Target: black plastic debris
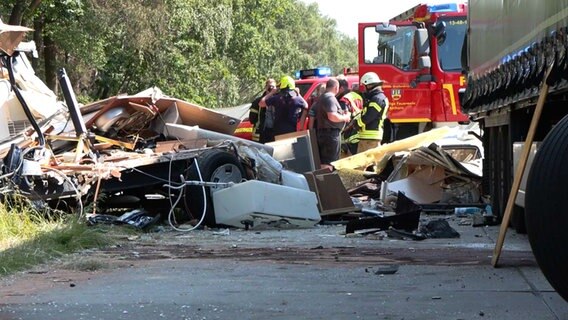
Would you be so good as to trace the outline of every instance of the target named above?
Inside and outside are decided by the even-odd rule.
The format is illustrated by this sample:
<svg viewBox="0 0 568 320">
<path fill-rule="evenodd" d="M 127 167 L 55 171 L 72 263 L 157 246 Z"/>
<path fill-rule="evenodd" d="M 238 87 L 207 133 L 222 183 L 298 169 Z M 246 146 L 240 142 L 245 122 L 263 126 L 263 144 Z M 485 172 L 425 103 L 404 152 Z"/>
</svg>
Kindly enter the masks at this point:
<svg viewBox="0 0 568 320">
<path fill-rule="evenodd" d="M 398 271 L 399 267 L 399 265 L 381 265 L 376 267 L 376 271 L 374 273 L 377 275 L 390 275 L 394 274 Z"/>
<path fill-rule="evenodd" d="M 417 229 L 419 224 L 419 219 L 421 211 L 421 207 L 401 192 L 399 191 L 396 204 L 395 215 L 383 217 L 365 217 L 360 219 L 349 221 L 346 226 L 346 234 L 353 233 L 357 230 L 368 229 L 374 229 L 387 230 L 391 228 L 409 231 L 409 232 Z"/>
<path fill-rule="evenodd" d="M 103 224 L 112 225 L 110 224 L 119 225 L 128 225 L 134 227 L 138 229 L 145 229 L 159 221 L 161 217 L 160 214 L 152 214 L 143 209 L 136 209 L 127 212 L 120 216 L 116 216 L 105 214 L 98 214 L 89 216 L 87 220 L 90 225 Z"/>
<path fill-rule="evenodd" d="M 157 214 L 153 215 L 143 209 L 136 209 L 125 213 L 116 219 L 115 223 L 122 224 L 127 224 L 134 227 L 138 229 L 144 229 L 154 224 L 159 221 L 161 215 Z"/>
<path fill-rule="evenodd" d="M 347 190 L 350 196 L 355 197 L 368 196 L 369 198 L 378 199 L 380 198 L 380 186 L 381 182 L 378 178 L 374 177 L 361 182 L 356 186 Z"/>
<path fill-rule="evenodd" d="M 104 224 L 108 225 L 113 224 L 115 223 L 118 217 L 116 216 L 104 214 L 95 214 L 88 217 L 87 220 L 88 225 L 92 225 L 91 226 L 99 224 Z"/>
<path fill-rule="evenodd" d="M 442 219 L 437 219 L 428 222 L 420 227 L 420 233 L 424 234 L 427 238 L 459 238 L 460 236 L 459 232 L 452 228 L 446 220 Z"/>
</svg>

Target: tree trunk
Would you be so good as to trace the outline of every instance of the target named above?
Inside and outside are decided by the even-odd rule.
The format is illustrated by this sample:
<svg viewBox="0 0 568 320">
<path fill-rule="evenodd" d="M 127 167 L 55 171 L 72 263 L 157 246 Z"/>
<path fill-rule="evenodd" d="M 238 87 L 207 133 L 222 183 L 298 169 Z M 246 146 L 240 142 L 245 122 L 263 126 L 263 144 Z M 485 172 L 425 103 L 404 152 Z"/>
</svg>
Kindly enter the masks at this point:
<svg viewBox="0 0 568 320">
<path fill-rule="evenodd" d="M 44 40 L 44 53 L 45 75 L 45 83 L 51 90 L 55 91 L 57 86 L 57 77 L 56 62 L 57 52 L 55 44 L 53 40 L 49 36 L 45 36 L 43 40 Z"/>
<path fill-rule="evenodd" d="M 38 57 L 39 57 L 43 56 L 44 52 L 43 45 L 43 34 L 44 20 L 43 16 L 39 16 L 34 19 L 34 26 L 33 39 L 36 45 L 36 48 L 38 53 Z M 40 59 L 32 59 L 32 65 L 34 69 L 38 73 L 40 69 Z"/>
<path fill-rule="evenodd" d="M 21 20 L 21 25 L 27 25 L 28 21 L 27 20 L 33 19 L 35 11 L 36 11 L 40 4 L 41 4 L 42 0 L 33 0 L 28 7 L 23 15 L 22 22 Z"/>
<path fill-rule="evenodd" d="M 18 0 L 12 9 L 8 24 L 13 25 L 22 25 L 24 26 L 29 22 L 25 20 L 31 19 L 39 6 L 43 0 L 33 0 L 28 6 L 25 0 Z"/>
<path fill-rule="evenodd" d="M 22 1 L 17 1 L 13 8 L 9 19 L 8 24 L 13 25 L 21 25 L 22 20 L 24 11 L 25 9 L 25 5 L 24 1 L 20 0 Z"/>
</svg>

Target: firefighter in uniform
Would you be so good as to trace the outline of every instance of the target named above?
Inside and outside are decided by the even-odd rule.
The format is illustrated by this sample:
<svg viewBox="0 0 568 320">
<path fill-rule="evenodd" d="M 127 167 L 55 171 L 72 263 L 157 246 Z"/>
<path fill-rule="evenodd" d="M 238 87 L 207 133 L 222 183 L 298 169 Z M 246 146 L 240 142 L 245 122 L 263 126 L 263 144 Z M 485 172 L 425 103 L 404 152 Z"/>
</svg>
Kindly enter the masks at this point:
<svg viewBox="0 0 568 320">
<path fill-rule="evenodd" d="M 358 132 L 348 137 L 346 142 L 352 144 L 358 145 L 354 153 L 359 153 L 379 146 L 383 137 L 384 125 L 388 110 L 388 100 L 382 89 L 383 82 L 375 72 L 368 72 L 362 76 L 360 82 L 365 87 L 363 110 L 351 121 L 350 126 Z"/>
<path fill-rule="evenodd" d="M 263 143 L 267 142 L 267 135 L 270 136 L 270 134 L 265 134 L 265 128 L 266 108 L 260 108 L 259 104 L 260 100 L 275 88 L 276 88 L 276 81 L 273 79 L 267 79 L 265 83 L 265 87 L 262 95 L 258 97 L 252 102 L 251 107 L 249 113 L 249 121 L 253 124 L 252 135 L 252 140 L 258 142 Z"/>
</svg>

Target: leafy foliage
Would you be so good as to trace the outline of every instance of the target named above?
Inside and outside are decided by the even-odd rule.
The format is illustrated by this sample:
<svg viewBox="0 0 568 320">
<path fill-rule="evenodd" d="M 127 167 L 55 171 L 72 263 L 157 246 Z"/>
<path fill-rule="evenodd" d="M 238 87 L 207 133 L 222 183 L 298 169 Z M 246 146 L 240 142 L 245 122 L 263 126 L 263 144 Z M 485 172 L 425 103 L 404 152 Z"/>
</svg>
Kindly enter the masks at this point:
<svg viewBox="0 0 568 320">
<path fill-rule="evenodd" d="M 108 233 L 103 229 L 90 227 L 77 217 L 56 215 L 45 208 L 38 208 L 22 198 L 15 197 L 3 200 L 0 204 L 0 276 L 29 268 L 69 253 L 76 252 L 84 249 L 102 247 L 109 245 L 115 242 L 112 234 Z"/>
<path fill-rule="evenodd" d="M 248 102 L 256 95 L 267 77 L 278 78 L 295 70 L 323 65 L 329 66 L 337 72 L 356 63 L 356 41 L 336 31 L 334 20 L 320 15 L 316 4 L 306 5 L 295 0 L 120 0 L 5 0 L 0 6 L 0 15 L 5 22 L 14 19 L 35 29 L 33 37 L 39 45 L 41 57 L 37 69 L 43 73 L 47 83 L 55 88 L 54 78 L 55 68 L 65 67 L 81 101 L 95 100 L 122 93 L 135 93 L 153 86 L 159 87 L 167 94 L 208 107 L 230 106 Z"/>
</svg>

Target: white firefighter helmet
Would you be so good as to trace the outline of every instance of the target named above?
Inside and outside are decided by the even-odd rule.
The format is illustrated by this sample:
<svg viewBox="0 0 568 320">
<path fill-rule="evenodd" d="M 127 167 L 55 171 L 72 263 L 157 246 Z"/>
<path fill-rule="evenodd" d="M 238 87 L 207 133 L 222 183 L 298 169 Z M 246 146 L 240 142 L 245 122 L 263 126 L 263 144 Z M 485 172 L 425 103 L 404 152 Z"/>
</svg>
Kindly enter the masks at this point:
<svg viewBox="0 0 568 320">
<path fill-rule="evenodd" d="M 384 83 L 383 82 L 375 72 L 366 72 L 361 78 L 360 84 L 367 86 L 368 85 L 381 85 Z"/>
</svg>

